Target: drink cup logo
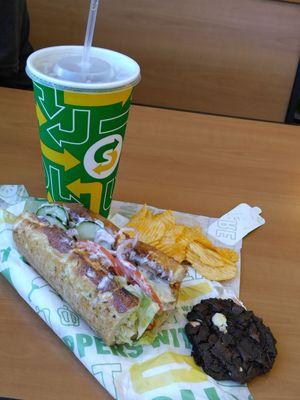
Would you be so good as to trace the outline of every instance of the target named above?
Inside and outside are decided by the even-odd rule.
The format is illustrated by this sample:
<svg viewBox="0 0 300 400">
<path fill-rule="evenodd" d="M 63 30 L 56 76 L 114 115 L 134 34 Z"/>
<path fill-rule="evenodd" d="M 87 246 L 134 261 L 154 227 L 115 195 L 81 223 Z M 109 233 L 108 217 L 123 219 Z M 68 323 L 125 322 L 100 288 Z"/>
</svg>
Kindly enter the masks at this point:
<svg viewBox="0 0 300 400">
<path fill-rule="evenodd" d="M 91 146 L 86 153 L 84 159 L 84 166 L 86 171 L 91 177 L 99 179 L 103 179 L 111 175 L 115 169 L 118 163 L 122 147 L 122 142 L 123 140 L 121 135 L 116 134 L 104 138 L 100 140 Z"/>
<path fill-rule="evenodd" d="M 127 123 L 128 115 L 131 102 L 132 87 L 128 87 L 119 91 L 88 94 L 90 93 L 78 93 L 51 88 L 34 82 L 36 109 L 38 120 L 48 201 L 54 201 L 81 202 L 88 208 L 95 212 L 99 212 L 104 216 L 108 215 Z"/>
</svg>

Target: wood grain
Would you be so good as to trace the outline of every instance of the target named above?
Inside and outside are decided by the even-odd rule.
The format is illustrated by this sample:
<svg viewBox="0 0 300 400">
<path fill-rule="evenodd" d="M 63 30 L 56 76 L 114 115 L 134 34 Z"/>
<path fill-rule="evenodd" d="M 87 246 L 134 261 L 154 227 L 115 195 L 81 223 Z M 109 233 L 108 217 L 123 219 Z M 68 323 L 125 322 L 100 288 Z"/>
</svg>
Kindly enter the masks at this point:
<svg viewBox="0 0 300 400">
<path fill-rule="evenodd" d="M 300 4 L 300 0 L 278 0 L 281 1 L 291 3 L 293 3 Z"/>
<path fill-rule="evenodd" d="M 149 105 L 266 120 L 284 121 L 300 52 L 300 5 L 266 0 L 164 0 L 125 0 L 103 0 L 95 34 L 95 45 L 114 49 L 130 55 L 138 61 L 142 68 L 142 81 L 135 92 L 134 101 L 138 104 Z M 28 0 L 31 22 L 31 41 L 36 48 L 61 44 L 82 44 L 87 12 L 87 2 L 83 0 Z"/>
<path fill-rule="evenodd" d="M 300 241 L 300 165 L 299 161 L 300 127 L 258 122 L 135 106 L 131 113 L 114 199 L 151 204 L 157 206 L 212 216 L 219 216 L 240 202 L 260 206 L 267 221 L 266 225 L 248 236 L 243 245 L 242 264 L 241 298 L 249 309 L 253 309 L 271 328 L 278 341 L 278 357 L 271 373 L 254 381 L 249 387 L 257 400 L 295 400 L 299 398 L 300 385 L 298 375 L 300 325 L 299 320 L 300 303 L 299 296 L 300 271 L 298 249 Z M 0 278 L 0 394 L 23 399 L 60 399 L 64 400 L 109 398 L 85 369 L 4 280 Z M 0 183 L 24 183 L 31 194 L 43 196 L 45 192 L 41 166 L 38 135 L 34 114 L 32 93 L 0 88 L 0 136 L 1 142 Z"/>
</svg>

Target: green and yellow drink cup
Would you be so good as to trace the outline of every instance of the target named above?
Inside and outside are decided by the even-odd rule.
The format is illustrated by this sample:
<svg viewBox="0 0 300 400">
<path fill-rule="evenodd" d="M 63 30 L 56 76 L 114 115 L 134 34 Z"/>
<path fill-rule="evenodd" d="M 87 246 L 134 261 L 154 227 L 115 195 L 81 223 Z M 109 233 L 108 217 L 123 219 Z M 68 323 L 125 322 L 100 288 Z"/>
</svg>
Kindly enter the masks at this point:
<svg viewBox="0 0 300 400">
<path fill-rule="evenodd" d="M 48 201 L 80 202 L 93 211 L 107 217 L 109 212 L 124 138 L 133 89 L 140 79 L 140 69 L 137 63 L 127 56 L 107 49 L 91 48 L 90 66 L 88 70 L 83 70 L 80 62 L 82 46 L 59 46 L 39 50 L 32 54 L 27 61 L 27 73 L 33 81 L 36 112 L 38 121 L 43 163 L 45 175 Z"/>
</svg>

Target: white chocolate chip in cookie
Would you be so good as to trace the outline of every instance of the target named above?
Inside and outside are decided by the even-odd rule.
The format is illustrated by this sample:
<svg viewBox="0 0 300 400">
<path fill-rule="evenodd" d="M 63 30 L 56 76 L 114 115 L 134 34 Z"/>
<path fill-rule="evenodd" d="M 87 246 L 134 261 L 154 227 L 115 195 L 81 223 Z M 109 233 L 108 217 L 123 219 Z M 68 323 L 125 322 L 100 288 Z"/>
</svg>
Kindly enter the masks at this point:
<svg viewBox="0 0 300 400">
<path fill-rule="evenodd" d="M 212 317 L 212 321 L 215 326 L 218 327 L 219 330 L 224 333 L 227 333 L 227 320 L 225 316 L 221 313 L 215 313 Z"/>
<path fill-rule="evenodd" d="M 198 321 L 191 321 L 189 322 L 192 327 L 196 327 L 201 325 L 202 324 Z"/>
</svg>

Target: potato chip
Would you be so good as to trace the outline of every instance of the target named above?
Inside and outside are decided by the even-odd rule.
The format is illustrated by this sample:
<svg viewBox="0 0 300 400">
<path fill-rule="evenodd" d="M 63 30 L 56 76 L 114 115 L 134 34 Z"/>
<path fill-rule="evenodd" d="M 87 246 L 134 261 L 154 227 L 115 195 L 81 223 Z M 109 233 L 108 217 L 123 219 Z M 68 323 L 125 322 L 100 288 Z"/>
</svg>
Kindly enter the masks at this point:
<svg viewBox="0 0 300 400">
<path fill-rule="evenodd" d="M 181 252 L 174 248 L 174 249 L 167 254 L 166 252 L 166 254 L 170 257 L 174 258 L 176 261 L 180 263 L 184 261 L 185 259 L 185 252 Z"/>
<path fill-rule="evenodd" d="M 184 225 L 180 224 L 176 224 L 174 228 L 174 234 L 176 238 L 176 240 L 179 244 L 180 241 L 180 239 L 185 233 L 186 227 Z"/>
<path fill-rule="evenodd" d="M 214 246 L 210 240 L 204 235 L 200 227 L 196 226 L 192 227 L 176 223 L 175 217 L 171 210 L 168 210 L 155 214 L 144 206 L 132 217 L 127 226 L 135 228 L 139 233 L 139 239 L 144 242 L 150 244 L 179 262 L 188 261 L 204 276 L 208 279 L 219 280 L 223 280 L 230 279 L 235 276 L 237 269 L 235 265 L 238 259 L 238 254 L 233 250 Z"/>
<path fill-rule="evenodd" d="M 127 227 L 133 228 L 137 230 L 137 231 L 144 230 L 145 228 L 150 226 L 151 221 L 146 219 L 141 219 L 143 220 L 137 220 L 127 224 Z M 128 233 L 130 233 L 129 231 Z"/>
<path fill-rule="evenodd" d="M 157 246 L 161 251 L 165 251 L 165 252 L 169 249 L 173 249 L 173 248 L 176 244 L 175 238 L 173 234 L 173 232 L 166 232 L 164 236 L 162 237 Z"/>
<path fill-rule="evenodd" d="M 161 239 L 157 245 L 157 248 L 164 252 L 167 252 L 168 250 L 173 251 L 173 249 L 176 244 L 176 242 L 171 238 L 165 237 Z"/>
<path fill-rule="evenodd" d="M 175 251 L 174 250 L 170 256 L 174 258 L 174 259 L 180 263 L 181 263 L 185 260 L 186 256 L 186 252 L 185 249 L 180 250 L 180 249 L 177 248 Z"/>
<path fill-rule="evenodd" d="M 189 227 L 183 225 L 179 225 L 179 224 L 175 226 L 178 227 L 178 233 L 177 242 L 181 244 L 186 246 L 186 247 L 193 241 L 194 237 L 193 233 Z"/>
<path fill-rule="evenodd" d="M 206 247 L 210 248 L 214 248 L 213 247 L 212 243 L 208 240 L 202 232 L 200 228 L 196 227 L 190 227 L 182 225 L 177 224 L 176 226 L 180 226 L 184 228 L 183 229 L 180 236 L 178 239 L 178 243 L 183 243 L 187 246 L 192 242 L 196 241 L 202 244 Z"/>
<path fill-rule="evenodd" d="M 156 247 L 163 252 L 171 257 L 172 257 L 178 261 L 181 262 L 184 260 L 186 255 L 186 251 L 185 247 L 181 246 L 178 246 L 175 241 L 175 243 L 171 243 L 163 242 L 161 241 Z"/>
<path fill-rule="evenodd" d="M 197 241 L 198 242 L 205 247 L 212 249 L 214 249 L 214 246 L 208 238 L 203 234 L 202 230 L 198 227 L 194 227 L 190 228 L 193 237 L 193 241 Z"/>
<path fill-rule="evenodd" d="M 159 243 L 160 240 L 163 236 L 165 232 L 165 228 L 163 223 L 162 222 L 158 220 L 159 221 L 152 221 L 150 225 L 144 224 L 140 224 L 139 230 L 138 228 L 137 228 L 139 232 L 139 240 L 152 245 L 155 246 Z"/>
<path fill-rule="evenodd" d="M 177 261 L 182 262 L 185 258 L 186 246 L 181 244 L 178 244 L 176 240 L 177 238 L 177 230 L 175 225 L 174 227 L 168 230 L 166 230 L 165 234 L 161 239 L 158 245 L 157 244 L 157 248 L 165 253 L 170 256 L 176 259 Z"/>
<path fill-rule="evenodd" d="M 175 225 L 175 218 L 171 210 L 167 210 L 165 211 L 154 215 L 153 219 L 161 221 L 165 226 L 166 229 L 172 229 Z"/>
<path fill-rule="evenodd" d="M 151 223 L 153 219 L 152 213 L 149 210 L 149 214 L 146 208 L 144 207 L 138 211 L 137 214 L 134 215 L 129 222 L 128 221 L 127 227 L 131 227 L 136 229 L 138 232 L 145 229 L 150 226 Z"/>
<path fill-rule="evenodd" d="M 214 267 L 206 265 L 201 262 L 197 253 L 196 253 L 189 247 L 187 251 L 187 259 L 191 264 L 201 275 L 207 279 L 211 280 L 220 281 L 232 279 L 236 275 L 237 271 L 236 265 L 227 264 L 223 264 L 223 266 L 219 267 Z"/>
<path fill-rule="evenodd" d="M 134 223 L 139 222 L 146 219 L 147 218 L 151 218 L 153 217 L 153 213 L 144 205 L 137 213 L 132 216 L 128 224 L 126 225 L 131 226 L 131 224 L 136 224 Z"/>
<path fill-rule="evenodd" d="M 210 249 L 205 248 L 200 244 L 196 242 L 193 242 L 188 245 L 188 249 L 189 249 L 197 255 L 201 263 L 202 263 L 209 266 L 216 267 L 221 267 L 224 265 L 224 261 L 221 256 L 217 253 Z"/>
<path fill-rule="evenodd" d="M 233 264 L 237 263 L 239 257 L 237 252 L 231 249 L 218 247 L 215 247 L 216 252 L 221 255 L 221 257 L 229 263 L 233 263 Z"/>
</svg>

